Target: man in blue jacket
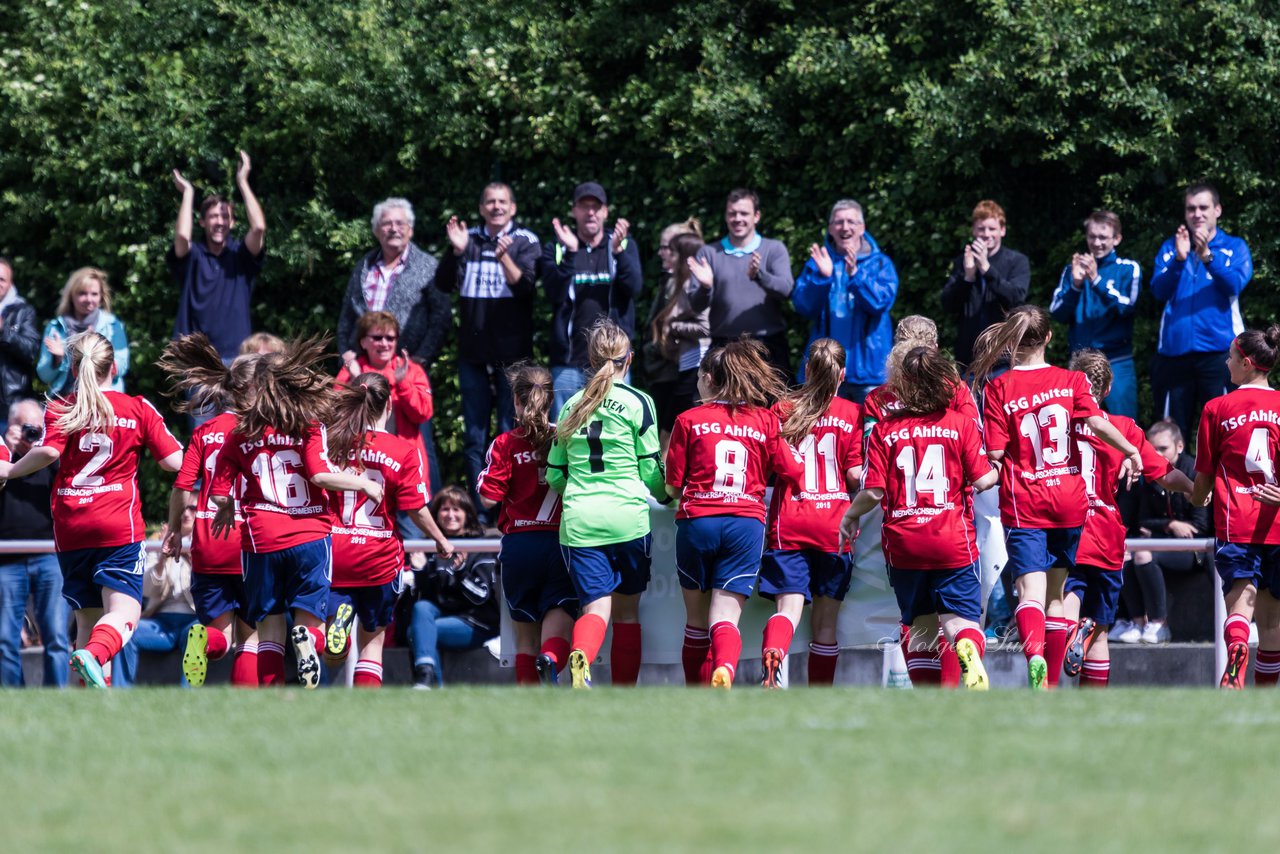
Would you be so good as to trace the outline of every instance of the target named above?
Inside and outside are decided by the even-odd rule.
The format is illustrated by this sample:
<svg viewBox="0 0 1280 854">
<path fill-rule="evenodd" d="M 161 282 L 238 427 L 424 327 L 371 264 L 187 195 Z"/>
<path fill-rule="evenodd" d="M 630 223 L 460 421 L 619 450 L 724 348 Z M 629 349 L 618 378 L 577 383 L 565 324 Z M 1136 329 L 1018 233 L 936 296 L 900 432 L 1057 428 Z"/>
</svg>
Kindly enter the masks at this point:
<svg viewBox="0 0 1280 854">
<path fill-rule="evenodd" d="M 1071 263 L 1064 268 L 1051 302 L 1050 311 L 1055 320 L 1068 325 L 1068 341 L 1071 352 L 1090 348 L 1102 351 L 1111 362 L 1113 377 L 1111 392 L 1103 402 L 1108 412 L 1137 419 L 1137 387 L 1132 345 L 1135 309 L 1140 290 L 1141 270 L 1137 261 L 1118 257 L 1115 250 L 1122 238 L 1120 218 L 1110 210 L 1092 212 L 1083 223 L 1088 253 L 1073 255 Z"/>
<path fill-rule="evenodd" d="M 858 202 L 847 199 L 835 202 L 830 214 L 825 245 L 812 244 L 809 259 L 798 278 L 791 298 L 798 312 L 812 320 L 810 340 L 830 336 L 846 348 L 846 379 L 840 390 L 840 396 L 861 404 L 869 391 L 885 381 L 885 360 L 892 346 L 893 330 L 889 314 L 898 292 L 898 277 L 891 259 L 882 252 L 873 237 L 866 233 L 863 209 Z M 805 375 L 801 365 L 800 380 Z"/>
<path fill-rule="evenodd" d="M 1174 419 L 1185 435 L 1196 436 L 1196 422 L 1205 402 L 1226 392 L 1230 375 L 1224 362 L 1232 340 L 1245 329 L 1239 306 L 1239 296 L 1251 279 L 1253 271 L 1251 253 L 1243 240 L 1217 229 L 1222 210 L 1217 189 L 1204 183 L 1189 186 L 1184 195 L 1185 223 L 1161 247 L 1156 257 L 1150 289 L 1164 305 L 1158 347 L 1151 369 L 1153 393 L 1158 416 Z"/>
</svg>

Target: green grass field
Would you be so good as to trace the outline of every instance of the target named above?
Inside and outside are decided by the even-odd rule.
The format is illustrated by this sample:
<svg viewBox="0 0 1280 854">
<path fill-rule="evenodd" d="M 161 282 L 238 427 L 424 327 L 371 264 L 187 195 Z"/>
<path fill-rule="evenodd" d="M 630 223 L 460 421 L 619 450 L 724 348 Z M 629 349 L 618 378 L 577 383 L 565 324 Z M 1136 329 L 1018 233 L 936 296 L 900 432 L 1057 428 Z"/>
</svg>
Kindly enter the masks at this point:
<svg viewBox="0 0 1280 854">
<path fill-rule="evenodd" d="M 1280 693 L 1187 690 L 964 694 L 853 689 L 718 693 L 675 689 L 569 691 L 463 688 L 428 693 L 405 690 L 236 692 L 221 690 L 136 689 L 130 692 L 0 692 L 1 840 L 5 851 L 221 850 L 510 851 L 747 849 L 893 851 L 1160 851 L 1257 850 L 1280 843 L 1280 815 L 1269 806 L 1280 720 Z"/>
</svg>

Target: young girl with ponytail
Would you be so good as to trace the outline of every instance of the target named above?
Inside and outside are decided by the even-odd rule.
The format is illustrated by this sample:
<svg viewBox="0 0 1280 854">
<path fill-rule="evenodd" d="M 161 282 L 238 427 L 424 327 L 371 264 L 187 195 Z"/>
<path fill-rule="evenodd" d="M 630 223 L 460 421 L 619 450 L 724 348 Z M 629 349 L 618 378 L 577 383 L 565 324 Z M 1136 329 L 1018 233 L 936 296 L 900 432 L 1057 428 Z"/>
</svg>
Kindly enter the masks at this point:
<svg viewBox="0 0 1280 854">
<path fill-rule="evenodd" d="M 130 638 L 140 618 L 145 557 L 143 543 L 145 537 L 137 479 L 138 461 L 145 447 L 167 472 L 178 471 L 182 458 L 182 447 L 164 425 L 163 419 L 149 401 L 110 390 L 117 371 L 112 343 L 96 332 L 85 332 L 70 340 L 67 353 L 73 378 L 72 395 L 47 406 L 44 443 L 35 447 L 16 463 L 0 463 L 0 482 L 23 477 L 60 460 L 54 483 L 52 506 L 55 547 L 63 575 L 63 595 L 75 611 L 78 650 L 71 657 L 70 667 L 89 686 L 101 688 L 110 685 L 109 662 Z"/>
<path fill-rule="evenodd" d="M 862 475 L 862 412 L 860 406 L 836 395 L 845 377 L 845 350 L 831 338 L 818 338 L 809 346 L 803 386 L 773 407 L 782 420 L 781 435 L 804 459 L 804 480 L 799 486 L 780 478 L 772 492 L 766 550 L 760 568 L 758 594 L 776 602 L 778 612 L 766 623 L 762 644 L 762 684 L 768 688 L 777 687 L 777 678 L 806 603 L 812 601 L 812 636 L 808 671 L 809 685 L 832 685 L 839 651 L 836 634 L 838 614 L 852 578 L 851 554 L 839 548 L 839 524 Z"/>
<path fill-rule="evenodd" d="M 591 687 L 590 664 L 601 648 L 611 616 L 614 622 L 611 670 L 614 685 L 635 685 L 641 661 L 640 596 L 647 587 L 651 569 L 648 495 L 667 503 L 654 404 L 648 395 L 623 382 L 633 357 L 628 334 L 614 322 L 604 318 L 592 326 L 587 344 L 591 374 L 586 387 L 567 402 L 557 417 L 556 435 L 547 456 L 547 485 L 564 496 L 559 537 L 582 610 L 573 627 L 569 663 L 574 688 Z"/>
<path fill-rule="evenodd" d="M 577 609 L 577 597 L 559 544 L 560 496 L 546 485 L 546 460 L 556 430 L 549 419 L 553 397 L 551 373 L 541 366 L 525 363 L 511 367 L 506 376 L 513 393 L 517 427 L 497 437 L 490 446 L 477 489 L 483 504 L 490 508 L 502 502 L 498 526 L 503 536 L 499 558 L 503 593 L 516 629 L 516 683 L 554 685 L 559 673 L 568 662 L 573 616 Z"/>
</svg>

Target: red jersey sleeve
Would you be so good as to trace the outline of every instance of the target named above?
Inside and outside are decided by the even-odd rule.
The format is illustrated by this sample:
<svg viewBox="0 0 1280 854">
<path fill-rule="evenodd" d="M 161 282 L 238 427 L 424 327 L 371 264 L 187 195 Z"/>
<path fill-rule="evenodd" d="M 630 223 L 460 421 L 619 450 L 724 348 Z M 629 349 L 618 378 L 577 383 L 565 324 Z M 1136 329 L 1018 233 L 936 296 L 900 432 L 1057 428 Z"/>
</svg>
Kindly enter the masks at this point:
<svg viewBox="0 0 1280 854">
<path fill-rule="evenodd" d="M 874 488 L 884 490 L 886 485 L 887 444 L 882 440 L 883 422 L 877 422 L 869 438 L 862 483 L 864 489 Z"/>
<path fill-rule="evenodd" d="M 687 421 L 682 417 L 677 417 L 669 440 L 665 471 L 667 484 L 678 490 L 683 488 L 687 463 Z"/>
<path fill-rule="evenodd" d="M 425 506 L 427 488 L 424 475 L 425 467 L 420 448 L 412 445 L 406 452 L 401 462 L 400 480 L 397 484 L 396 497 L 396 506 L 401 511 L 410 512 L 418 510 Z"/>
<path fill-rule="evenodd" d="M 843 461 L 842 475 L 850 469 L 863 465 L 863 443 L 861 439 L 864 430 L 865 420 L 864 412 L 862 407 L 857 407 L 856 429 L 852 441 L 848 442 Z"/>
<path fill-rule="evenodd" d="M 202 473 L 202 451 L 197 434 L 193 434 L 192 441 L 185 450 L 181 467 L 173 487 L 181 491 L 194 492 L 198 481 Z"/>
<path fill-rule="evenodd" d="M 57 425 L 57 421 L 65 410 L 62 406 L 50 405 L 45 409 L 45 432 L 41 445 L 52 448 L 60 454 L 65 451 L 66 436 Z"/>
<path fill-rule="evenodd" d="M 1169 474 L 1173 467 L 1147 440 L 1142 430 L 1131 420 L 1126 420 L 1124 433 L 1127 439 L 1139 450 L 1143 463 L 1143 476 L 1149 481 L 1155 481 Z"/>
<path fill-rule="evenodd" d="M 162 417 L 151 402 L 141 397 L 136 397 L 141 405 L 139 409 L 140 432 L 143 442 L 156 460 L 161 460 L 175 453 L 183 452 L 183 447 L 167 428 Z"/>
<path fill-rule="evenodd" d="M 6 444 L 0 442 L 0 462 L 11 462 L 12 459 L 10 450 Z"/>
<path fill-rule="evenodd" d="M 1196 448 L 1195 471 L 1199 474 L 1215 475 L 1215 457 L 1218 445 L 1214 430 L 1215 414 L 1212 400 L 1203 413 L 1199 423 Z"/>
<path fill-rule="evenodd" d="M 403 380 L 396 384 L 395 389 L 402 410 L 417 424 L 430 419 L 433 414 L 433 397 L 428 377 L 424 369 L 416 363 L 411 361 Z"/>
<path fill-rule="evenodd" d="M 973 420 L 981 429 L 982 419 L 977 404 L 968 386 L 963 381 L 956 386 L 952 401 L 952 407 L 954 411 Z"/>
<path fill-rule="evenodd" d="M 1093 416 L 1102 416 L 1102 412 L 1092 394 L 1091 387 L 1087 378 L 1082 372 L 1071 371 L 1071 387 L 1074 392 L 1072 416 L 1073 419 L 1083 420 Z"/>
<path fill-rule="evenodd" d="M 805 482 L 805 469 L 804 462 L 793 447 L 789 445 L 781 435 L 779 422 L 772 412 L 764 419 L 769 450 L 771 470 L 777 475 L 803 489 Z"/>
<path fill-rule="evenodd" d="M 478 479 L 478 493 L 483 497 L 492 501 L 502 501 L 506 496 L 511 483 L 512 469 L 512 456 L 507 448 L 509 433 L 503 433 L 493 440 L 486 455 L 486 465 Z"/>
<path fill-rule="evenodd" d="M 232 434 L 227 437 L 227 441 L 217 456 L 209 494 L 213 496 L 233 496 L 233 485 L 241 474 L 241 465 L 242 455 L 240 451 L 240 443 L 241 437 L 237 434 Z"/>
<path fill-rule="evenodd" d="M 319 474 L 337 471 L 331 464 L 328 457 L 327 430 L 323 424 L 313 424 L 305 437 L 302 450 L 303 467 L 308 480 Z"/>
<path fill-rule="evenodd" d="M 977 422 L 969 417 L 962 417 L 962 423 L 960 427 L 961 457 L 966 486 L 970 485 L 993 470 L 987 457 Z"/>
<path fill-rule="evenodd" d="M 1004 383 L 998 379 L 988 383 L 984 390 L 984 414 L 983 423 L 988 451 L 1005 451 L 1009 438 L 1007 416 L 1004 411 Z"/>
</svg>

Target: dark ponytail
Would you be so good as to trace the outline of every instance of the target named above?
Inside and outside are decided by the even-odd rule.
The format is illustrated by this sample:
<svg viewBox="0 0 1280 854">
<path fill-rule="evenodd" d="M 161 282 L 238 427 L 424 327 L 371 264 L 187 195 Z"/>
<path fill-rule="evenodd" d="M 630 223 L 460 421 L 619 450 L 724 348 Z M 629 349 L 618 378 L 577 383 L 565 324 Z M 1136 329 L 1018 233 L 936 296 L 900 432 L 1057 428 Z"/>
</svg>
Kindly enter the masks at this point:
<svg viewBox="0 0 1280 854">
<path fill-rule="evenodd" d="M 1275 366 L 1280 355 L 1280 325 L 1272 324 L 1265 330 L 1247 330 L 1235 338 L 1235 344 L 1241 356 L 1249 359 L 1260 372 L 1269 373 Z"/>
<path fill-rule="evenodd" d="M 344 468 L 353 464 L 357 470 L 363 470 L 360 454 L 367 444 L 369 429 L 384 413 L 390 401 L 391 389 L 389 381 L 381 374 L 374 372 L 365 372 L 346 384 L 338 386 L 331 421 L 328 426 L 328 460 L 336 466 Z"/>
</svg>

